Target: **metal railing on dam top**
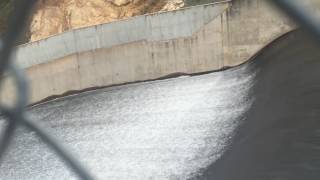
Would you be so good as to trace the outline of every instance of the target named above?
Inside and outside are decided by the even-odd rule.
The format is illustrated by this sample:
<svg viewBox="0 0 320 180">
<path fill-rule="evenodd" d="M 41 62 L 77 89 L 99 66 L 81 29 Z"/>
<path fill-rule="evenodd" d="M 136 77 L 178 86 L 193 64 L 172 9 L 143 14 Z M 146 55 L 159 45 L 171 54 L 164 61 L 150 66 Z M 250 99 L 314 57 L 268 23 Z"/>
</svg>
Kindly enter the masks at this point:
<svg viewBox="0 0 320 180">
<path fill-rule="evenodd" d="M 16 42 L 23 29 L 24 25 L 33 6 L 36 2 L 36 0 L 18 0 L 16 4 L 14 15 L 11 19 L 8 31 L 4 38 L 0 40 L 0 76 L 3 77 L 4 73 L 8 73 L 13 76 L 16 84 L 17 99 L 13 107 L 0 106 L 2 115 L 6 118 L 7 122 L 0 140 L 0 161 L 8 147 L 18 126 L 23 126 L 32 131 L 36 132 L 36 134 L 54 150 L 74 172 L 74 173 L 78 175 L 79 179 L 87 180 L 94 179 L 87 169 L 67 150 L 53 134 L 34 121 L 30 119 L 25 111 L 28 101 L 28 84 L 23 71 L 17 68 L 11 60 L 12 53 Z M 295 0 L 273 0 L 272 2 L 280 8 L 295 20 L 320 42 L 320 23 L 308 10 L 301 5 L 301 1 Z"/>
</svg>

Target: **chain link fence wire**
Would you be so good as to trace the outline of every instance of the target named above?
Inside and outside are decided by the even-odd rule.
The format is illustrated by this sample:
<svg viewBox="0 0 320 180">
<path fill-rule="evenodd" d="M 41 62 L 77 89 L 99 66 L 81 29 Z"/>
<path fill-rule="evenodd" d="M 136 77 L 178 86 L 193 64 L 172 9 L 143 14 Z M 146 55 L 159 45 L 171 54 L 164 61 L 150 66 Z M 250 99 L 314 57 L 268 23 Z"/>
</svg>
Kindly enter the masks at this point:
<svg viewBox="0 0 320 180">
<path fill-rule="evenodd" d="M 0 140 L 0 162 L 12 139 L 16 129 L 19 126 L 23 126 L 30 130 L 35 132 L 40 138 L 52 148 L 73 171 L 81 179 L 86 180 L 90 180 L 94 179 L 87 169 L 68 151 L 52 133 L 47 130 L 38 123 L 30 119 L 25 111 L 28 101 L 28 84 L 23 71 L 17 68 L 17 67 L 11 60 L 11 56 L 16 42 L 23 31 L 24 25 L 36 1 L 37 0 L 15 0 L 16 6 L 14 15 L 10 23 L 8 32 L 3 39 L 0 39 L 0 77 L 4 77 L 5 70 L 12 74 L 14 78 L 17 90 L 17 100 L 13 108 L 0 105 L 2 115 L 6 117 L 7 124 Z M 272 2 L 278 6 L 306 29 L 320 42 L 320 25 L 318 20 L 314 18 L 310 12 L 302 7 L 297 0 L 272 0 Z"/>
<path fill-rule="evenodd" d="M 278 8 L 284 12 L 296 22 L 300 25 L 300 27 L 304 29 L 320 44 L 320 22 L 319 18 L 315 15 L 315 12 L 311 11 L 311 7 L 306 6 L 302 0 L 272 0 L 270 1 L 278 7 Z M 313 2 L 310 0 L 306 2 Z"/>
<path fill-rule="evenodd" d="M 11 58 L 14 47 L 23 30 L 27 20 L 28 16 L 32 10 L 32 8 L 36 2 L 36 0 L 17 0 L 14 14 L 11 19 L 9 26 L 8 32 L 3 39 L 0 40 L 0 77 L 4 77 L 5 70 L 9 70 L 14 78 L 17 90 L 17 100 L 12 108 L 1 106 L 2 115 L 6 116 L 7 123 L 0 142 L 0 161 L 8 147 L 18 126 L 23 126 L 30 130 L 35 132 L 40 138 L 52 148 L 73 171 L 80 179 L 87 180 L 92 180 L 93 178 L 80 162 L 60 143 L 61 141 L 57 140 L 52 134 L 38 123 L 31 120 L 25 111 L 28 101 L 28 84 L 23 71 L 18 69 L 11 61 Z"/>
</svg>

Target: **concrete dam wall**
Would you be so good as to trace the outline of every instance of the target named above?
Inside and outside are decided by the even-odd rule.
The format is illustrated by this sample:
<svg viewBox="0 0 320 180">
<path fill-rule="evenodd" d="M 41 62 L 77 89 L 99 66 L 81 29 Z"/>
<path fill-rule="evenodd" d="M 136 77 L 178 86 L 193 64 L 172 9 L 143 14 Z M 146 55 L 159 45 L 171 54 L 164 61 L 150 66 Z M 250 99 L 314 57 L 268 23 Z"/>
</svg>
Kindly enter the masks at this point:
<svg viewBox="0 0 320 180">
<path fill-rule="evenodd" d="M 320 157 L 319 147 L 320 143 L 319 128 L 320 106 L 319 101 L 320 93 L 320 54 L 318 46 L 311 42 L 299 30 L 286 34 L 267 46 L 248 62 L 228 70 L 189 77 L 177 78 L 105 88 L 62 98 L 28 108 L 28 112 L 31 118 L 44 125 L 58 135 L 73 150 L 75 157 L 81 160 L 97 179 L 129 179 L 138 180 L 145 179 L 240 180 L 316 180 L 320 177 L 318 157 Z M 28 180 L 59 179 L 77 179 L 55 154 L 32 133 L 21 128 L 17 130 L 17 134 L 0 169 L 1 179 L 24 179 Z"/>
<path fill-rule="evenodd" d="M 237 1 L 228 1 L 192 7 L 175 11 L 152 14 L 136 17 L 121 21 L 73 30 L 53 37 L 20 46 L 16 49 L 15 58 L 16 62 L 26 71 L 31 83 L 31 104 L 53 95 L 60 95 L 69 91 L 79 90 L 96 87 L 154 79 L 179 72 L 184 73 L 196 73 L 217 70 L 227 66 L 234 66 L 244 62 L 272 40 L 293 29 L 295 25 L 264 1 L 258 0 L 239 0 Z M 2 94 L 3 100 L 11 100 L 14 96 L 13 86 L 9 82 Z"/>
</svg>

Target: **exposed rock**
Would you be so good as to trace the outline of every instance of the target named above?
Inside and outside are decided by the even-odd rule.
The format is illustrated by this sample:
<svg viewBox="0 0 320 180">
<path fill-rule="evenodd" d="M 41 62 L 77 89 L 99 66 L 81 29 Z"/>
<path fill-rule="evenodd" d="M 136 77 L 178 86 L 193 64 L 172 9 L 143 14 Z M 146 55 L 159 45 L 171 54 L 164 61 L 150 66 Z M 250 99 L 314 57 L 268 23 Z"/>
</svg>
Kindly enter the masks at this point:
<svg viewBox="0 0 320 180">
<path fill-rule="evenodd" d="M 35 41 L 41 39 L 72 29 L 84 27 L 92 25 L 110 22 L 138 15 L 160 11 L 166 11 L 175 10 L 183 7 L 188 0 L 38 0 L 37 4 L 30 20 L 24 36 L 22 42 Z M 14 10 L 13 0 L 5 0 L 0 2 L 0 36 L 7 30 L 7 26 L 10 19 L 9 14 Z"/>
<path fill-rule="evenodd" d="M 118 6 L 121 6 L 126 5 L 130 3 L 130 0 L 108 0 Z"/>
<path fill-rule="evenodd" d="M 67 30 L 98 24 L 105 23 L 137 15 L 165 10 L 173 10 L 178 9 L 184 6 L 184 0 L 39 0 L 31 20 L 29 31 L 30 31 L 30 41 L 35 41 Z"/>
</svg>

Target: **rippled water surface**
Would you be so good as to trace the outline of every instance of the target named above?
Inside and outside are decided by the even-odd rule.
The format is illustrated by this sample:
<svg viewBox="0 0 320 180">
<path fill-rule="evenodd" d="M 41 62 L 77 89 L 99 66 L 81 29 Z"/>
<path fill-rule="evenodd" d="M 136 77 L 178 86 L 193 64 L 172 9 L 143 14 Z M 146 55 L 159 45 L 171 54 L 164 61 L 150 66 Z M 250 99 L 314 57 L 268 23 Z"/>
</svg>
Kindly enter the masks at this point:
<svg viewBox="0 0 320 180">
<path fill-rule="evenodd" d="M 247 91 L 250 87 L 252 76 L 236 74 L 232 71 L 189 77 L 182 77 L 173 79 L 113 87 L 84 93 L 67 97 L 36 106 L 29 110 L 32 118 L 36 119 L 50 129 L 62 139 L 98 179 L 187 179 L 199 173 L 220 156 L 231 137 L 234 129 L 241 120 L 241 115 L 250 105 L 247 95 Z M 0 179 L 71 179 L 75 177 L 51 151 L 33 133 L 20 128 L 13 144 L 0 170 Z"/>
</svg>

